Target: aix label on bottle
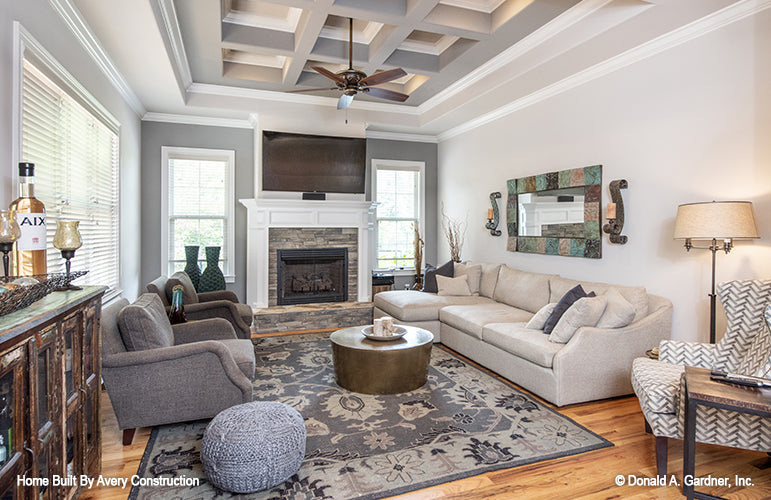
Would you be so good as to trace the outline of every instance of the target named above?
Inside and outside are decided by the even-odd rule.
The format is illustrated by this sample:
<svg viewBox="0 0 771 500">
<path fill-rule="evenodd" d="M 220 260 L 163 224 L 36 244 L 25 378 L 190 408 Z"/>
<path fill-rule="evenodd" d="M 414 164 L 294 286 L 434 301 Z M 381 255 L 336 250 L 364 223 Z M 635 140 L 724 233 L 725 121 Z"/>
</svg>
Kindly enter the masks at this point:
<svg viewBox="0 0 771 500">
<path fill-rule="evenodd" d="M 19 251 L 36 250 L 42 250 L 46 249 L 46 213 L 17 213 L 16 218 L 21 230 L 21 236 L 17 241 L 17 247 Z"/>
</svg>

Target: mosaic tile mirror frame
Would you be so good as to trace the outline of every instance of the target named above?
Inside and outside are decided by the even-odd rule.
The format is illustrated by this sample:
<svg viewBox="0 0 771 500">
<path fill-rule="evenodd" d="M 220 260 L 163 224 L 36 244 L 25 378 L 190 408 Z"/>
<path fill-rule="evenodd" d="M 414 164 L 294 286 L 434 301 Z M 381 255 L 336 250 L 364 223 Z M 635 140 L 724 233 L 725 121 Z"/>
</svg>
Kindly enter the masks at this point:
<svg viewBox="0 0 771 500">
<path fill-rule="evenodd" d="M 507 251 L 601 259 L 601 229 L 600 218 L 602 175 L 602 165 L 590 166 L 507 180 L 508 196 L 506 209 L 508 238 Z"/>
</svg>

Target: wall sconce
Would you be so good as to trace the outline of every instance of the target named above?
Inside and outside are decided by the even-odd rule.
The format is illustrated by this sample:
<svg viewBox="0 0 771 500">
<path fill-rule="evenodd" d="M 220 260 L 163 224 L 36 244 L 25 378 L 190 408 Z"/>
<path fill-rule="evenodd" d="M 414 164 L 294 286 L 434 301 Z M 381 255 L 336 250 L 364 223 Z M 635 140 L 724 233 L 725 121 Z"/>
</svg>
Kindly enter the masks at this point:
<svg viewBox="0 0 771 500">
<path fill-rule="evenodd" d="M 625 179 L 611 181 L 609 185 L 609 189 L 611 196 L 613 202 L 607 205 L 607 219 L 608 223 L 603 226 L 603 232 L 608 233 L 610 242 L 618 244 L 623 244 L 627 243 L 628 237 L 625 235 L 621 235 L 624 223 L 624 208 L 623 199 L 619 190 L 628 188 L 628 184 Z"/>
<path fill-rule="evenodd" d="M 501 198 L 501 192 L 494 192 L 489 195 L 492 208 L 487 211 L 487 222 L 485 226 L 486 229 L 490 230 L 491 235 L 495 236 L 499 236 L 502 234 L 500 230 L 497 229 L 499 225 L 499 220 L 500 216 L 499 211 L 497 200 Z"/>
</svg>

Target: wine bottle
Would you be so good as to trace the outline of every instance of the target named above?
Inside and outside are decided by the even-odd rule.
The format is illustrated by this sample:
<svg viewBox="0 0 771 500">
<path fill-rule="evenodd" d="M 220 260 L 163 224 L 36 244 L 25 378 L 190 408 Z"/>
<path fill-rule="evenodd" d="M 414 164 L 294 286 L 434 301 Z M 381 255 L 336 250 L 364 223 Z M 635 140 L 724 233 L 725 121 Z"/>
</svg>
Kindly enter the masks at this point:
<svg viewBox="0 0 771 500">
<path fill-rule="evenodd" d="M 34 164 L 21 162 L 19 166 L 19 197 L 10 204 L 10 209 L 16 211 L 16 218 L 21 230 L 21 237 L 17 240 L 13 258 L 14 269 L 13 273 L 19 276 L 27 276 L 39 274 L 46 274 L 47 270 L 46 253 L 46 215 L 44 203 L 34 197 Z"/>
<path fill-rule="evenodd" d="M 177 285 L 173 287 L 171 305 L 169 311 L 169 320 L 171 324 L 183 323 L 186 322 L 183 300 L 184 287 L 181 285 Z"/>
</svg>

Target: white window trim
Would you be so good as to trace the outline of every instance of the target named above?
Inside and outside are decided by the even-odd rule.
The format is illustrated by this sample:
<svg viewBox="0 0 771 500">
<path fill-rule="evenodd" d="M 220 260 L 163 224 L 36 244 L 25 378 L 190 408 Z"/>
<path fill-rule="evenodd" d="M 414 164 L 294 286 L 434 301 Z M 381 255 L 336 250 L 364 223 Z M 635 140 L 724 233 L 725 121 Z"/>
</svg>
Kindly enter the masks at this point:
<svg viewBox="0 0 771 500">
<path fill-rule="evenodd" d="M 162 236 L 161 247 L 161 269 L 164 274 L 169 273 L 169 229 L 168 162 L 170 157 L 180 159 L 228 161 L 228 198 L 226 218 L 227 236 L 227 253 L 226 257 L 227 263 L 227 268 L 223 270 L 226 283 L 235 283 L 235 245 L 234 241 L 235 221 L 235 150 L 176 147 L 162 146 L 161 173 L 161 230 Z"/>
<path fill-rule="evenodd" d="M 421 236 L 425 239 L 425 162 L 381 159 L 371 159 L 372 196 L 373 201 L 377 201 L 377 169 L 392 170 L 406 170 L 419 172 L 419 187 L 418 200 L 419 228 Z M 415 270 L 414 267 L 406 268 L 377 268 L 378 236 L 378 225 L 376 216 L 373 233 L 373 243 L 371 246 L 371 257 L 374 270 L 379 272 L 392 271 L 396 274 L 414 274 Z M 425 266 L 425 258 L 422 265 Z"/>
</svg>

